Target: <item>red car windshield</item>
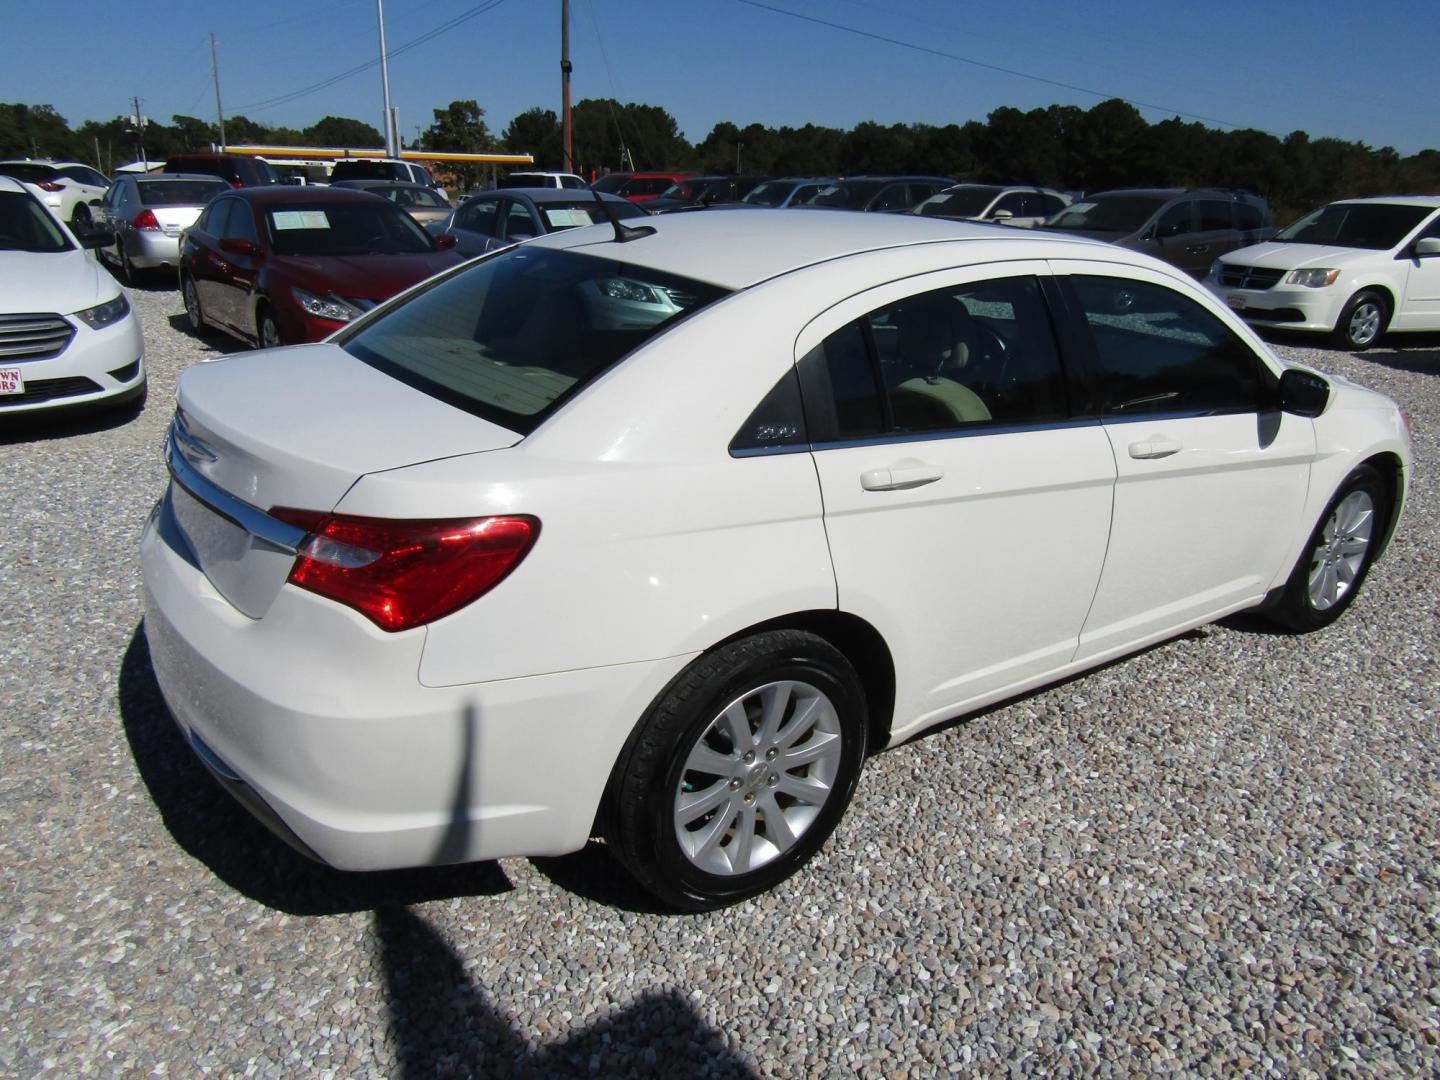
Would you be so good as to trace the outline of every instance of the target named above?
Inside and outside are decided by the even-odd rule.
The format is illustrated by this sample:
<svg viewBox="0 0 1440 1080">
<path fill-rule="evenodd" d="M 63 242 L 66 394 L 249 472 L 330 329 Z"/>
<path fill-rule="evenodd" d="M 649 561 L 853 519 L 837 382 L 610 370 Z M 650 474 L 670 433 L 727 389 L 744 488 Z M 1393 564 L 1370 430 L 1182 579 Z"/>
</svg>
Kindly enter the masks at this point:
<svg viewBox="0 0 1440 1080">
<path fill-rule="evenodd" d="M 264 221 L 269 244 L 275 254 L 283 256 L 337 256 L 371 254 L 429 253 L 437 249 L 432 240 L 410 216 L 391 203 L 367 202 L 360 203 L 338 202 L 320 205 L 265 206 Z"/>
</svg>

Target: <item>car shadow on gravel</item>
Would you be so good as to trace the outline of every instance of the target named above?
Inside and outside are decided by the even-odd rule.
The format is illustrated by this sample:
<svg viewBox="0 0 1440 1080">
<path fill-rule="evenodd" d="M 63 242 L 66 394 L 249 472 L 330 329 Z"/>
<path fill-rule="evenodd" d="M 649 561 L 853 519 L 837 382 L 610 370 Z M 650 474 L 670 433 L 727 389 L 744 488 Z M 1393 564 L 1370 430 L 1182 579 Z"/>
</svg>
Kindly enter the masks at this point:
<svg viewBox="0 0 1440 1080">
<path fill-rule="evenodd" d="M 1381 348 L 1372 349 L 1355 355 L 1360 360 L 1374 363 L 1397 370 L 1432 375 L 1440 375 L 1440 341 L 1435 341 L 1436 335 L 1423 335 L 1433 341 L 1429 347 Z"/>
<path fill-rule="evenodd" d="M 496 861 L 403 871 L 341 872 L 306 859 L 273 835 L 218 785 L 187 745 L 163 700 L 156 681 L 142 624 L 133 634 L 123 660 L 118 681 L 118 701 L 123 725 L 136 766 L 169 832 L 183 850 L 206 865 L 226 884 L 258 903 L 294 915 L 332 915 L 457 897 L 499 895 L 514 888 Z"/>
<path fill-rule="evenodd" d="M 401 906 L 386 906 L 374 912 L 374 932 L 385 977 L 389 1032 L 398 1066 L 397 1080 L 455 1076 L 516 1077 L 543 1076 L 700 1076 L 747 1079 L 757 1074 L 729 1050 L 724 1033 L 705 1022 L 679 989 L 646 991 L 631 1003 L 553 1042 L 542 1041 L 546 1031 L 527 1029 L 501 1013 L 466 971 L 462 958 L 426 920 Z"/>
<path fill-rule="evenodd" d="M 229 355 L 253 351 L 252 346 L 228 335 L 207 326 L 203 333 L 197 334 L 191 328 L 187 316 L 183 313 L 168 316 L 167 321 L 173 330 L 195 342 L 201 347 L 219 355 Z"/>
<path fill-rule="evenodd" d="M 7 417 L 0 411 L 5 427 L 0 432 L 0 445 L 56 440 L 101 433 L 121 428 L 137 420 L 144 408 L 144 400 L 120 406 L 91 406 L 39 411 Z"/>
</svg>

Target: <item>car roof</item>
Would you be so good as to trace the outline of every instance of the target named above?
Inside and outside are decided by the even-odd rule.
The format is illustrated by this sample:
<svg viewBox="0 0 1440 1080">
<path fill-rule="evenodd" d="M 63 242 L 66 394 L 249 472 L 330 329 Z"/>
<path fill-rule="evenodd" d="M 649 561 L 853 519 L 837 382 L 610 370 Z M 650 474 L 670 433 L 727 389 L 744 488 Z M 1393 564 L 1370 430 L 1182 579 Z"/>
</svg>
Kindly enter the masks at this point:
<svg viewBox="0 0 1440 1080">
<path fill-rule="evenodd" d="M 1120 249 L 1098 241 L 921 217 L 841 211 L 821 214 L 805 214 L 784 210 L 759 209 L 743 214 L 697 213 L 653 216 L 641 225 L 654 231 L 620 246 L 606 224 L 552 234 L 531 243 L 592 254 L 712 283 L 735 291 L 805 266 L 860 253 L 929 243 L 981 241 L 1014 245 L 1027 258 L 1044 257 L 1029 253 L 1037 244 L 1076 245 L 1082 255 L 1092 250 L 1113 258 Z"/>
<path fill-rule="evenodd" d="M 1374 196 L 1370 197 L 1336 200 L 1335 203 L 1352 204 L 1378 204 L 1401 205 L 1429 208 L 1440 208 L 1440 196 L 1432 195 L 1397 195 L 1393 196 Z"/>
<path fill-rule="evenodd" d="M 225 181 L 211 174 L 202 174 L 179 172 L 154 172 L 142 174 L 124 174 L 116 179 L 130 179 L 138 183 L 148 183 L 154 181 L 172 181 L 176 180 L 199 181 L 225 186 L 227 190 L 232 190 Z"/>
<path fill-rule="evenodd" d="M 597 193 L 587 190 L 544 187 L 533 188 L 498 188 L 468 197 L 465 202 L 487 199 L 506 198 L 522 196 L 538 204 L 560 202 L 594 201 L 596 194 L 600 194 L 605 201 L 617 204 L 628 204 L 629 200 L 611 193 Z"/>
<path fill-rule="evenodd" d="M 313 204 L 317 205 L 359 201 L 369 203 L 377 202 L 389 206 L 394 205 L 382 197 L 367 191 L 333 186 L 264 185 L 266 186 L 234 189 L 228 194 L 259 205 L 281 204 L 290 205 Z"/>
</svg>

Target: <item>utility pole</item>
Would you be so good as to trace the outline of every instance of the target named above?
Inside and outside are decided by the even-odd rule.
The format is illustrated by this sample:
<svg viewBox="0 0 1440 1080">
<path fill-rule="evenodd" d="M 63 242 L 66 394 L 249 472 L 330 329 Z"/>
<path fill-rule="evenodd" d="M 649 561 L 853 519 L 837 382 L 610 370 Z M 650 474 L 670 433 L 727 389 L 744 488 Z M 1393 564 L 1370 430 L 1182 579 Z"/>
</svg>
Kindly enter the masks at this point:
<svg viewBox="0 0 1440 1080">
<path fill-rule="evenodd" d="M 144 129 L 148 122 L 141 112 L 139 99 L 136 95 L 132 100 L 134 110 L 132 117 L 133 128 L 138 138 L 141 160 L 147 173 L 149 169 L 147 153 L 144 148 Z"/>
<path fill-rule="evenodd" d="M 388 69 L 388 56 L 386 43 L 383 8 L 383 0 L 377 0 L 377 13 L 379 26 L 380 53 L 384 103 L 383 119 L 386 157 L 398 157 L 398 134 L 395 128 L 394 117 L 392 109 Z"/>
<path fill-rule="evenodd" d="M 563 158 L 562 171 L 574 173 L 572 146 L 571 90 L 570 86 L 572 67 L 569 52 L 569 0 L 562 0 L 562 55 L 561 60 L 562 82 L 562 148 Z"/>
<path fill-rule="evenodd" d="M 220 150 L 225 150 L 226 140 L 220 86 L 218 75 L 218 66 L 216 55 L 215 33 L 210 32 L 210 40 L 212 59 L 212 72 L 215 88 Z"/>
</svg>

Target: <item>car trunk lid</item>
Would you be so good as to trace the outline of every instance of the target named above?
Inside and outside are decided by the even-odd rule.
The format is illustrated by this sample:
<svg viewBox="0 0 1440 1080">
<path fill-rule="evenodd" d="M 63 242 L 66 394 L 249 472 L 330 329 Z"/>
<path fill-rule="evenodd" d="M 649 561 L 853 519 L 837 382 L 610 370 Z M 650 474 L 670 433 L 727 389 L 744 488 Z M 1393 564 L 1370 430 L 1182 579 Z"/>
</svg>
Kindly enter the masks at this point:
<svg viewBox="0 0 1440 1080">
<path fill-rule="evenodd" d="M 360 476 L 434 460 L 507 447 L 519 442 L 519 434 L 451 407 L 354 359 L 336 345 L 320 344 L 249 354 L 191 368 L 182 377 L 165 453 L 173 476 L 166 503 L 197 564 L 222 596 L 251 618 L 261 618 L 288 576 L 302 532 L 268 513 L 277 506 L 329 512 Z"/>
</svg>

